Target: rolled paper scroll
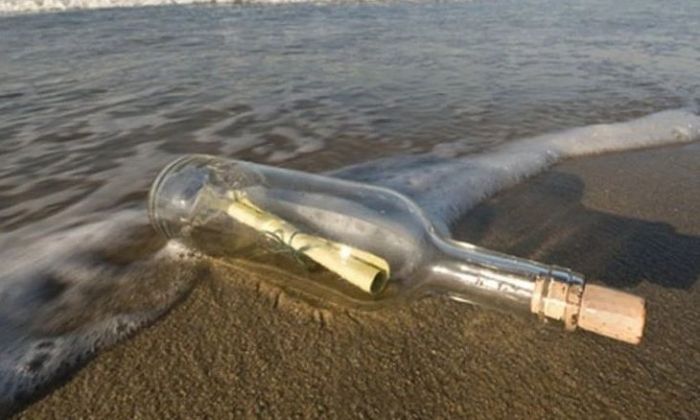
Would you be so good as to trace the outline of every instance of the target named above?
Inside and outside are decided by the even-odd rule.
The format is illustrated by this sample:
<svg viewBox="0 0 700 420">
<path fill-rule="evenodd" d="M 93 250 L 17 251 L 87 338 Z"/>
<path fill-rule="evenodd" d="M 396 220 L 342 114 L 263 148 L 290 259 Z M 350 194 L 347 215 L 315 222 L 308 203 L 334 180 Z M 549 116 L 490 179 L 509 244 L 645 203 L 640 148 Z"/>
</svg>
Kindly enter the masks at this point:
<svg viewBox="0 0 700 420">
<path fill-rule="evenodd" d="M 239 222 L 261 232 L 272 235 L 294 250 L 303 254 L 355 286 L 372 295 L 378 294 L 383 290 L 390 275 L 390 268 L 386 260 L 373 254 L 356 248 L 302 232 L 290 223 L 272 214 L 261 209 L 244 197 L 236 197 L 228 206 L 227 213 Z"/>
</svg>

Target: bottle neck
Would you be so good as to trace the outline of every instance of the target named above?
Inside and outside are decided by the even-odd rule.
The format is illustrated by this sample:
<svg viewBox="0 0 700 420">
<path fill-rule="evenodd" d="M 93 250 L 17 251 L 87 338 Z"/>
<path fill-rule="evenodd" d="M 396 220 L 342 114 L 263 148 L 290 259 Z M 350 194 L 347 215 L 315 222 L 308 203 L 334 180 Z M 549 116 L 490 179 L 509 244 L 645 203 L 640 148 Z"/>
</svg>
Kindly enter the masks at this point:
<svg viewBox="0 0 700 420">
<path fill-rule="evenodd" d="M 434 257 L 427 267 L 426 277 L 432 290 L 445 294 L 452 299 L 520 313 L 529 313 L 533 312 L 543 315 L 538 308 L 542 288 L 553 282 L 564 286 L 568 290 L 572 286 L 572 290 L 582 288 L 584 281 L 582 276 L 567 269 L 510 256 L 483 249 L 473 245 L 452 240 L 447 240 L 436 236 L 432 238 L 435 250 Z"/>
</svg>

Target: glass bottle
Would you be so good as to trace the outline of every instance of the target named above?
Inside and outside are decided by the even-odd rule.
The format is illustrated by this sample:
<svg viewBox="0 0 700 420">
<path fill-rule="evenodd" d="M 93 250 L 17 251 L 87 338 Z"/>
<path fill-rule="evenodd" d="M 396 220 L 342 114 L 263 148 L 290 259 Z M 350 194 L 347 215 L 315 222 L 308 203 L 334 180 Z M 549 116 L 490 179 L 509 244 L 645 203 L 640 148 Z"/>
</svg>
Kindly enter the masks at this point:
<svg viewBox="0 0 700 420">
<path fill-rule="evenodd" d="M 457 300 L 563 322 L 566 330 L 583 329 L 635 344 L 641 340 L 645 315 L 644 300 L 634 295 L 595 285 L 585 285 L 583 276 L 570 270 L 510 256 L 440 236 L 418 206 L 405 196 L 388 189 L 324 176 L 206 155 L 187 155 L 176 160 L 163 169 L 152 186 L 149 198 L 149 213 L 153 226 L 165 237 L 176 240 L 209 256 L 273 273 L 267 277 L 282 287 L 291 287 L 334 302 L 361 308 L 372 308 L 432 294 L 442 294 Z"/>
</svg>

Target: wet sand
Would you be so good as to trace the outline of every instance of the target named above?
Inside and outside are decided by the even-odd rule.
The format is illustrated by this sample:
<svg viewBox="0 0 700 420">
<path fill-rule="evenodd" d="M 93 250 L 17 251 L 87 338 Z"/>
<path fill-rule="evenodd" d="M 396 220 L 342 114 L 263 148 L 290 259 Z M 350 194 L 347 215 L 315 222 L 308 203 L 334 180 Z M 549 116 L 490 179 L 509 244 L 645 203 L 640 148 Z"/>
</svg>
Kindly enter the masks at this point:
<svg viewBox="0 0 700 420">
<path fill-rule="evenodd" d="M 626 289 L 647 298 L 648 323 L 643 343 L 637 347 L 581 332 L 567 334 L 559 327 L 437 298 L 425 299 L 407 306 L 372 313 L 352 312 L 336 307 L 317 306 L 270 286 L 256 274 L 217 267 L 195 287 L 190 296 L 158 323 L 94 359 L 71 380 L 22 412 L 19 418 L 298 418 L 433 418 L 554 418 L 694 418 L 700 410 L 700 244 L 700 144 L 609 155 L 570 161 L 494 197 L 470 212 L 454 231 L 456 236 L 491 248 L 573 268 L 587 275 L 591 281 Z"/>
</svg>

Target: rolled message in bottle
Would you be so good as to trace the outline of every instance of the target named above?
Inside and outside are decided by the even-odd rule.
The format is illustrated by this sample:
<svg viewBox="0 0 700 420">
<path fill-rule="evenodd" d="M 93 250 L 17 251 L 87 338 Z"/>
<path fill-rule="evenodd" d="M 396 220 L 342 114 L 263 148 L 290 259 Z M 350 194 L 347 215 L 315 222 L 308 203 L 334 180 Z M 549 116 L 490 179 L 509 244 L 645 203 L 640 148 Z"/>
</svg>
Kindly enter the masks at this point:
<svg viewBox="0 0 700 420">
<path fill-rule="evenodd" d="M 544 279 L 537 281 L 531 302 L 531 311 L 543 317 L 563 321 L 567 330 L 573 330 L 579 327 L 585 330 L 608 337 L 633 344 L 639 344 L 642 338 L 645 321 L 645 303 L 644 299 L 634 295 L 598 285 L 573 285 Z"/>
<path fill-rule="evenodd" d="M 226 212 L 239 222 L 259 231 L 267 233 L 294 250 L 303 254 L 357 287 L 370 294 L 377 294 L 382 291 L 390 275 L 389 266 L 385 260 L 370 253 L 342 244 L 301 232 L 290 223 L 272 214 L 261 209 L 245 198 L 238 198 L 231 201 Z"/>
</svg>

